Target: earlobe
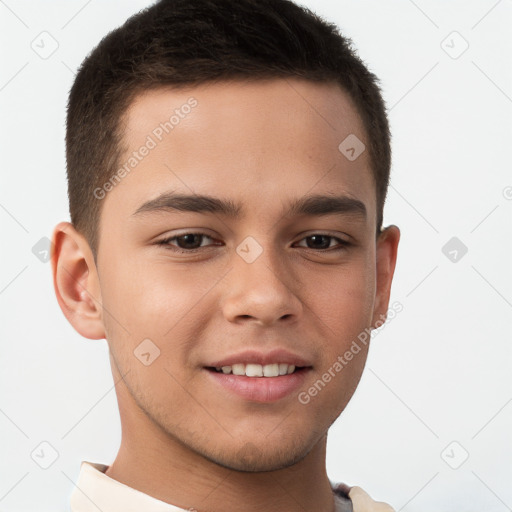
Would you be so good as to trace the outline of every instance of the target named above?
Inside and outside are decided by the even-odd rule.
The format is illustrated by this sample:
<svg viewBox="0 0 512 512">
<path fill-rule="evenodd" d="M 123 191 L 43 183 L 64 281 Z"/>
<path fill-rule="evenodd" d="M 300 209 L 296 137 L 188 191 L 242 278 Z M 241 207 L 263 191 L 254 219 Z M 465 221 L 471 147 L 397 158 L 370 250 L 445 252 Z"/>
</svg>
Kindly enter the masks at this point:
<svg viewBox="0 0 512 512">
<path fill-rule="evenodd" d="M 378 328 L 386 321 L 392 281 L 396 264 L 398 246 L 400 238 L 400 231 L 398 227 L 394 225 L 390 225 L 383 230 L 378 237 L 376 251 L 376 293 L 373 318 L 371 327 Z"/>
<path fill-rule="evenodd" d="M 84 236 L 76 230 L 70 222 L 61 222 L 55 227 L 52 235 L 53 249 L 51 257 L 53 280 L 54 288 L 58 302 L 65 316 L 77 332 L 88 339 L 98 339 L 105 338 L 105 332 L 103 322 L 101 294 L 96 266 L 91 250 Z"/>
</svg>

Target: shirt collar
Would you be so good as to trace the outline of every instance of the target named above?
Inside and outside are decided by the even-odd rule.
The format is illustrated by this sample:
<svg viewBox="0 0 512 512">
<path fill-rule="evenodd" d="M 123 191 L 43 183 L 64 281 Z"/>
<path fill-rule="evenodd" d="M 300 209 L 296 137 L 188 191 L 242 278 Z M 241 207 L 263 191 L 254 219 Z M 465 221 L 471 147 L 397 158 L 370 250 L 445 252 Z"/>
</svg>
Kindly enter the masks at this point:
<svg viewBox="0 0 512 512">
<path fill-rule="evenodd" d="M 186 510 L 166 503 L 128 486 L 106 475 L 107 465 L 83 461 L 81 465 L 78 481 L 71 495 L 71 512 L 115 512 L 121 510 L 125 512 L 187 512 Z"/>
<path fill-rule="evenodd" d="M 179 512 L 187 512 L 187 510 L 171 505 L 130 487 L 106 475 L 107 465 L 82 460 L 78 481 L 71 495 L 71 512 L 114 512 L 120 510 L 124 512 Z M 337 511 L 343 512 L 352 510 L 350 498 L 348 498 L 349 487 L 339 483 L 335 491 Z"/>
</svg>

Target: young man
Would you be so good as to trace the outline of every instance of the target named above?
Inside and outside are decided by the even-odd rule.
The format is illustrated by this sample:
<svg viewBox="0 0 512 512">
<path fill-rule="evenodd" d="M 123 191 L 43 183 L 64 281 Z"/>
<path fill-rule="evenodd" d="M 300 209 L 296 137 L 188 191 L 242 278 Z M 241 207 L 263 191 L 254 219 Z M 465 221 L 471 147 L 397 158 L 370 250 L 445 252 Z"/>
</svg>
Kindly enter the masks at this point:
<svg viewBox="0 0 512 512">
<path fill-rule="evenodd" d="M 123 440 L 112 465 L 84 462 L 70 502 L 72 512 L 261 511 L 273 512 L 393 511 L 388 504 L 374 501 L 361 487 L 330 483 L 325 468 L 327 431 L 353 396 L 365 365 L 370 330 L 385 321 L 400 234 L 396 226 L 381 227 L 390 166 L 390 138 L 385 109 L 376 81 L 334 26 L 287 0 L 163 0 L 134 16 L 102 40 L 81 66 L 69 96 L 67 127 L 67 159 L 71 223 L 63 222 L 54 228 L 52 261 L 54 286 L 60 307 L 75 330 L 88 339 L 107 339 L 121 418 Z"/>
</svg>

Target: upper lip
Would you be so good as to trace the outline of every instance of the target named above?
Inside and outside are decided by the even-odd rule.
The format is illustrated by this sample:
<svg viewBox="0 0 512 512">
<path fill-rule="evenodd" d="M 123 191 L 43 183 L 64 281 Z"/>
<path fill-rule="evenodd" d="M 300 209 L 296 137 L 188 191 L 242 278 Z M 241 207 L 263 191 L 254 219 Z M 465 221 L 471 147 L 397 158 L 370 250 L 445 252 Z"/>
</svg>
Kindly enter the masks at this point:
<svg viewBox="0 0 512 512">
<path fill-rule="evenodd" d="M 307 360 L 285 349 L 274 349 L 268 352 L 264 352 L 257 350 L 246 349 L 246 350 L 228 356 L 213 362 L 206 366 L 211 367 L 216 367 L 231 366 L 238 363 L 247 364 L 259 364 L 263 366 L 274 363 L 285 363 L 299 367 L 304 367 L 311 366 L 311 363 Z"/>
</svg>

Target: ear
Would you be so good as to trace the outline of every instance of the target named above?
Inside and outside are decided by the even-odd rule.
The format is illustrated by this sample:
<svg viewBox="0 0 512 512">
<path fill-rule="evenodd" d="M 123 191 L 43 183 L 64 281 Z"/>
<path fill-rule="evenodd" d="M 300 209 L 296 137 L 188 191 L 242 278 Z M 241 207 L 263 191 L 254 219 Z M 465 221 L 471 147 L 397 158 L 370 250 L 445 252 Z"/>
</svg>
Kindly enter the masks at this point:
<svg viewBox="0 0 512 512">
<path fill-rule="evenodd" d="M 376 295 L 372 323 L 372 327 L 376 328 L 382 325 L 386 321 L 392 281 L 397 257 L 397 251 L 400 238 L 400 230 L 396 225 L 391 225 L 381 231 L 377 240 L 376 255 Z M 377 326 L 374 325 L 378 322 Z"/>
<path fill-rule="evenodd" d="M 52 236 L 53 250 L 51 256 L 53 282 L 57 300 L 65 316 L 77 332 L 88 339 L 100 339 L 106 337 L 103 323 L 101 291 L 96 266 L 92 252 L 85 237 L 77 231 L 70 222 L 61 222 L 54 229 Z"/>
</svg>

